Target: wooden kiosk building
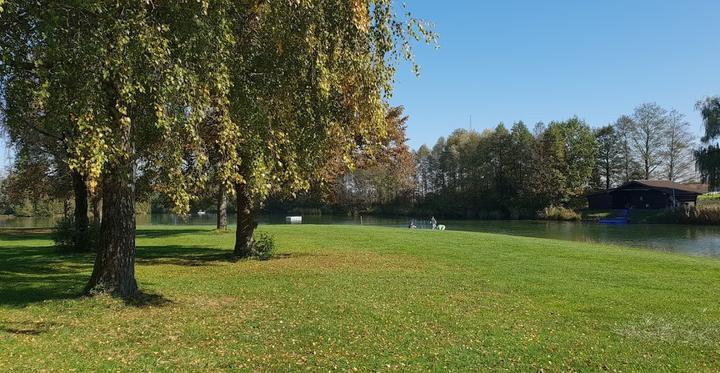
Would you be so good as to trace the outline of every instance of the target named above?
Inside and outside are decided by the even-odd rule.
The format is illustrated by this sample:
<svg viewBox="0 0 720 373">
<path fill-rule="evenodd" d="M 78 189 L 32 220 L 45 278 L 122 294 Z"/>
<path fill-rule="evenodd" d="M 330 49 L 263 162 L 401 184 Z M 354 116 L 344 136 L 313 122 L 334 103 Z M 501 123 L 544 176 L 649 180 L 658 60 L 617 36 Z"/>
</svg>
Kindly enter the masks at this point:
<svg viewBox="0 0 720 373">
<path fill-rule="evenodd" d="M 660 180 L 634 180 L 626 183 L 616 188 L 593 193 L 587 195 L 590 210 L 598 210 L 624 209 L 628 208 L 639 209 L 662 209 L 696 204 L 698 196 L 707 192 L 707 185 L 699 184 L 684 184 Z"/>
</svg>

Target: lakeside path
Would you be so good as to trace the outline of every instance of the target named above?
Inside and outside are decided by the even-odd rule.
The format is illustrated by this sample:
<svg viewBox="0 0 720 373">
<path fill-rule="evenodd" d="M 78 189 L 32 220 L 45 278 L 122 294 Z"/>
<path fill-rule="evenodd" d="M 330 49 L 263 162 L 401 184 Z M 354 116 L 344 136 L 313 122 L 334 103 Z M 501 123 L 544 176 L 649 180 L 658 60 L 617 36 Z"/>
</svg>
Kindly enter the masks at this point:
<svg viewBox="0 0 720 373">
<path fill-rule="evenodd" d="M 276 237 L 276 257 L 268 261 L 232 261 L 230 254 L 235 235 L 197 227 L 139 227 L 137 277 L 145 296 L 129 303 L 104 297 L 90 298 L 77 297 L 91 272 L 93 255 L 58 254 L 45 230 L 0 230 L 0 371 L 15 370 L 326 370 L 479 370 L 485 368 L 556 371 L 575 370 L 717 371 L 720 367 L 720 260 L 596 244 L 467 232 L 443 232 L 356 226 L 264 225 L 260 230 Z"/>
</svg>

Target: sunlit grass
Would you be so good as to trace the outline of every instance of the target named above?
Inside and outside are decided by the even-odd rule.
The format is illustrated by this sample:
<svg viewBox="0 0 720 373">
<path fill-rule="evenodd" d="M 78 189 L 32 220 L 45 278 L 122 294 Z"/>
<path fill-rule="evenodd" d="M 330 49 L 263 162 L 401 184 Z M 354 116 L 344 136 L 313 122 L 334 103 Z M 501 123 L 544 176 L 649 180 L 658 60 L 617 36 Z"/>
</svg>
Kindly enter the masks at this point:
<svg viewBox="0 0 720 373">
<path fill-rule="evenodd" d="M 62 255 L 51 248 L 47 232 L 35 230 L 0 231 L 0 371 L 34 369 L 59 370 L 219 370 L 358 369 L 461 370 L 495 368 L 522 370 L 716 370 L 720 368 L 720 261 L 600 245 L 466 232 L 442 232 L 349 226 L 262 226 L 276 238 L 277 258 L 269 261 L 233 261 L 230 255 L 234 236 L 196 227 L 147 227 L 139 229 L 137 279 L 146 296 L 129 303 L 103 297 L 77 298 L 90 272 L 93 255 Z"/>
</svg>

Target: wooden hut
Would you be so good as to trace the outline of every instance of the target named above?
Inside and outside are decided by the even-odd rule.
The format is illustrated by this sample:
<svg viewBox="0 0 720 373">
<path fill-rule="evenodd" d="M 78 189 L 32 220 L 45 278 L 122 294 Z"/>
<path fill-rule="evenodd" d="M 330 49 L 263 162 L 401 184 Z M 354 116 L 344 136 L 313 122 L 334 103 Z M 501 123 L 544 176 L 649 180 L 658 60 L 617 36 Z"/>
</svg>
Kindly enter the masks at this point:
<svg viewBox="0 0 720 373">
<path fill-rule="evenodd" d="M 638 209 L 661 209 L 696 204 L 698 196 L 707 192 L 707 185 L 701 184 L 684 184 L 661 180 L 634 180 L 615 188 L 586 195 L 590 210 L 603 210 L 633 208 Z"/>
</svg>

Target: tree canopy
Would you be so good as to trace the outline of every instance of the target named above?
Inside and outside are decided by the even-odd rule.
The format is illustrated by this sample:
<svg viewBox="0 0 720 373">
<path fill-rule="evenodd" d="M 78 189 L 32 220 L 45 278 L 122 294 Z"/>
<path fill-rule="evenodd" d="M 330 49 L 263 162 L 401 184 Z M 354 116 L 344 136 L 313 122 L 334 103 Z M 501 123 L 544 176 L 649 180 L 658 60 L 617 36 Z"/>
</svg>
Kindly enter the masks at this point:
<svg viewBox="0 0 720 373">
<path fill-rule="evenodd" d="M 426 145 L 416 152 L 417 170 L 421 208 L 444 216 L 467 217 L 534 217 L 538 210 L 549 205 L 574 203 L 588 189 L 597 151 L 594 136 L 588 125 L 575 117 L 564 121 L 553 122 L 534 136 L 523 122 L 515 123 L 509 131 L 502 123 L 494 129 L 479 133 L 475 131 L 462 129 L 454 131 L 447 139 L 440 138 L 431 151 Z"/>
<path fill-rule="evenodd" d="M 711 189 L 716 189 L 720 184 L 720 147 L 718 144 L 718 138 L 720 138 L 720 97 L 710 97 L 697 103 L 697 107 L 700 112 L 703 119 L 704 129 L 704 135 L 701 139 L 702 145 L 695 153 L 698 167 L 703 177 L 710 185 Z"/>
<path fill-rule="evenodd" d="M 5 120 L 3 124 L 20 139 L 33 131 L 60 138 L 68 155 L 63 159 L 70 170 L 80 173 L 92 192 L 102 185 L 103 203 L 101 237 L 96 265 L 88 289 L 102 289 L 118 295 L 132 295 L 137 288 L 134 278 L 134 205 L 136 180 L 143 176 L 158 191 L 168 196 L 179 212 L 186 211 L 191 199 L 208 179 L 210 154 L 215 154 L 215 180 L 236 192 L 239 210 L 249 211 L 276 187 L 290 192 L 308 188 L 307 176 L 320 169 L 330 153 L 349 151 L 357 137 L 385 136 L 385 102 L 391 93 L 395 65 L 400 58 L 412 59 L 412 40 L 434 41 L 434 36 L 423 22 L 396 13 L 395 3 L 389 0 L 330 0 L 318 2 L 285 0 L 118 2 L 95 1 L 62 3 L 17 0 L 5 3 L 0 20 L 0 73 L 8 107 L 21 108 L 27 121 Z M 237 253 L 246 253 L 248 242 L 239 242 Z M 215 118 L 211 126 L 202 125 L 211 112 Z"/>
</svg>

